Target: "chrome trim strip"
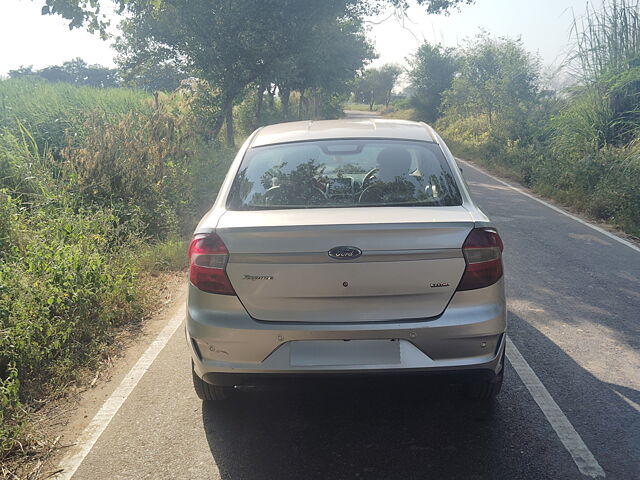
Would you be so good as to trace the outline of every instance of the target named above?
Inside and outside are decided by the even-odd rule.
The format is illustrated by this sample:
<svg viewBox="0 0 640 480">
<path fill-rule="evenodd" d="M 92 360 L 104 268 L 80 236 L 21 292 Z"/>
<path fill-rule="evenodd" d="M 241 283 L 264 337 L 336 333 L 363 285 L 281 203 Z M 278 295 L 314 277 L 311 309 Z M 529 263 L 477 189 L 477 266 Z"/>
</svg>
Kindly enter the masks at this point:
<svg viewBox="0 0 640 480">
<path fill-rule="evenodd" d="M 441 259 L 463 258 L 462 249 L 430 249 L 428 250 L 405 250 L 373 251 L 363 251 L 362 256 L 352 260 L 346 260 L 344 259 L 336 260 L 328 256 L 328 252 L 277 253 L 251 254 L 230 254 L 228 263 L 251 264 L 303 264 L 346 263 L 387 262 L 429 260 Z"/>
</svg>

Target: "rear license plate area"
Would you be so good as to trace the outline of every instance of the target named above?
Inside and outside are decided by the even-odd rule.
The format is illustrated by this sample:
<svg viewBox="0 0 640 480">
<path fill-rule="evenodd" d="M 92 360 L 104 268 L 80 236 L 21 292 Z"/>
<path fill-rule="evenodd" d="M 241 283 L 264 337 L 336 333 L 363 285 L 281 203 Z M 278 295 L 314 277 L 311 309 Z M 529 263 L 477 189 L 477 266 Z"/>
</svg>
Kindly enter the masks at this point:
<svg viewBox="0 0 640 480">
<path fill-rule="evenodd" d="M 375 365 L 392 365 L 400 363 L 400 343 L 396 340 L 311 340 L 307 341 L 294 341 L 290 343 L 290 366 L 301 367 L 340 366 Z"/>
</svg>

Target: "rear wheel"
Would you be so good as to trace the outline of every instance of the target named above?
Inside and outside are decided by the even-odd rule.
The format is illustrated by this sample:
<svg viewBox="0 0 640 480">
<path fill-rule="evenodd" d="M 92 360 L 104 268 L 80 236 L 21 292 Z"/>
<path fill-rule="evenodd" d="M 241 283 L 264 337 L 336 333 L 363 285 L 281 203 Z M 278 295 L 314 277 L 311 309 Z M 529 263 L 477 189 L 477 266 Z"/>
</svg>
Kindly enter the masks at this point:
<svg viewBox="0 0 640 480">
<path fill-rule="evenodd" d="M 500 392 L 502 387 L 504 376 L 504 365 L 505 353 L 503 352 L 501 360 L 500 360 L 502 367 L 498 374 L 488 377 L 481 377 L 476 379 L 470 380 L 465 389 L 465 395 L 470 398 L 476 400 L 493 400 Z"/>
<path fill-rule="evenodd" d="M 222 386 L 209 384 L 200 378 L 196 373 L 192 362 L 192 376 L 194 388 L 197 395 L 201 400 L 208 401 L 218 401 L 227 400 L 233 392 L 234 388 L 229 386 Z"/>
</svg>

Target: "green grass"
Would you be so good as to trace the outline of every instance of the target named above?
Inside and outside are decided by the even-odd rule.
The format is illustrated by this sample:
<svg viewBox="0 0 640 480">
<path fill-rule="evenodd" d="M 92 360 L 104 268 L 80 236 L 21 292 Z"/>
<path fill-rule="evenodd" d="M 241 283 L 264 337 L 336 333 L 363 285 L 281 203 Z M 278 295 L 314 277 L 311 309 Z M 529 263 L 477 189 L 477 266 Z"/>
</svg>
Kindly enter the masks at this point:
<svg viewBox="0 0 640 480">
<path fill-rule="evenodd" d="M 391 109 L 389 112 L 383 111 L 383 117 L 387 118 L 404 120 L 408 120 L 415 121 L 417 117 L 416 111 L 412 108 L 402 108 L 398 109 Z"/>
<path fill-rule="evenodd" d="M 178 237 L 167 239 L 163 241 L 148 245 L 140 249 L 136 262 L 142 271 L 153 273 L 185 270 L 188 266 L 187 249 L 188 251 L 189 240 Z"/>
<path fill-rule="evenodd" d="M 342 105 L 344 110 L 365 111 L 370 111 L 369 105 L 361 104 L 350 103 L 346 103 Z M 385 109 L 385 105 L 377 104 L 373 108 L 373 112 L 379 112 Z"/>
<path fill-rule="evenodd" d="M 54 148 L 63 148 L 71 138 L 82 137 L 84 133 L 83 124 L 89 114 L 99 112 L 114 118 L 129 112 L 149 113 L 152 108 L 152 97 L 146 92 L 120 88 L 102 89 L 87 87 L 77 87 L 63 83 L 51 83 L 35 79 L 9 79 L 0 81 L 0 130 L 7 129 L 15 133 L 19 131 L 20 125 L 31 133 L 41 146 L 48 145 Z M 71 137 L 65 135 L 66 130 L 71 133 Z"/>
<path fill-rule="evenodd" d="M 125 89 L 99 89 L 21 80 L 0 80 L 0 291 L 0 463 L 30 447 L 30 413 L 34 407 L 58 392 L 62 386 L 78 381 L 83 371 L 96 366 L 101 352 L 113 341 L 115 331 L 140 323 L 147 301 L 154 300 L 145 295 L 144 274 L 181 270 L 187 266 L 186 252 L 188 239 L 198 219 L 211 205 L 235 151 L 215 143 L 207 143 L 195 133 L 195 122 L 185 98 L 179 94 L 162 97 L 157 105 L 148 94 Z"/>
<path fill-rule="evenodd" d="M 630 235 L 640 237 L 640 152 L 638 146 L 600 148 L 579 159 L 556 155 L 546 144 L 530 145 L 493 143 L 490 137 L 483 141 L 474 142 L 461 135 L 457 135 L 450 130 L 442 129 L 441 133 L 454 155 L 473 160 L 493 172 L 519 182 L 537 192 L 598 220 L 604 221 L 620 228 Z"/>
</svg>

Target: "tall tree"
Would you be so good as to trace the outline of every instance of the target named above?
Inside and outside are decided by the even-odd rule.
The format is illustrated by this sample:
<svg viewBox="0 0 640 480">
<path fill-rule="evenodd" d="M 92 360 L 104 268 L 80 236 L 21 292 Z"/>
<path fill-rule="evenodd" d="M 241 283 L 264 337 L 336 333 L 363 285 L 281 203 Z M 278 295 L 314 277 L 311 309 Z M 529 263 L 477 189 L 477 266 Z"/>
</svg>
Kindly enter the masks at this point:
<svg viewBox="0 0 640 480">
<path fill-rule="evenodd" d="M 391 100 L 393 91 L 403 70 L 400 66 L 393 64 L 387 64 L 379 68 L 379 89 L 383 96 L 383 101 L 386 107 L 388 107 Z"/>
<path fill-rule="evenodd" d="M 122 84 L 126 86 L 138 88 L 149 91 L 172 91 L 178 88 L 183 80 L 187 79 L 189 76 L 181 67 L 173 62 L 163 62 L 159 63 L 150 58 L 145 61 L 137 64 L 120 65 L 119 72 L 122 79 Z"/>
<path fill-rule="evenodd" d="M 107 28 L 110 22 L 102 15 L 102 6 L 108 3 L 116 6 L 117 10 L 121 13 L 127 10 L 139 8 L 141 6 L 148 8 L 161 8 L 165 0 L 40 0 L 43 4 L 42 15 L 58 15 L 68 20 L 70 28 L 84 27 L 93 32 L 99 32 L 103 37 L 107 37 Z M 378 12 L 386 6 L 391 6 L 404 9 L 409 7 L 409 0 L 353 0 L 350 2 L 351 12 L 357 11 L 361 13 L 373 13 Z M 417 0 L 417 3 L 425 8 L 427 12 L 432 14 L 445 13 L 449 10 L 464 4 L 472 4 L 476 0 Z"/>
<path fill-rule="evenodd" d="M 162 0 L 157 8 L 150 8 L 146 1 L 129 6 L 131 16 L 123 23 L 123 38 L 117 43 L 120 54 L 119 63 L 125 66 L 139 64 L 150 61 L 179 63 L 187 71 L 216 88 L 217 95 L 211 96 L 212 129 L 214 136 L 220 130 L 226 118 L 230 118 L 230 113 L 234 103 L 249 85 L 270 74 L 275 63 L 301 51 L 305 39 L 316 24 L 335 19 L 348 13 L 348 0 L 329 0 L 321 2 L 308 2 L 300 0 L 173 0 Z"/>
<path fill-rule="evenodd" d="M 356 81 L 356 96 L 358 100 L 368 104 L 371 112 L 376 103 L 381 104 L 389 105 L 391 98 L 392 92 L 402 71 L 398 65 L 388 64 L 378 68 L 367 69 Z"/>
<path fill-rule="evenodd" d="M 273 74 L 278 88 L 285 112 L 288 110 L 288 95 L 291 90 L 300 91 L 303 102 L 308 91 L 318 98 L 349 93 L 349 83 L 357 73 L 375 56 L 373 46 L 369 43 L 359 20 L 327 19 L 318 23 L 304 36 L 300 50 L 284 60 L 275 64 Z"/>
<path fill-rule="evenodd" d="M 485 117 L 489 128 L 493 127 L 496 120 L 507 120 L 503 125 L 509 125 L 511 130 L 505 134 L 517 138 L 518 132 L 526 131 L 522 122 L 526 121 L 526 113 L 538 96 L 539 61 L 525 50 L 521 41 L 507 38 L 494 38 L 482 33 L 463 50 L 460 72 L 453 81 L 452 87 L 445 95 L 446 114 L 479 115 Z"/>
<path fill-rule="evenodd" d="M 410 84 L 410 102 L 420 119 L 430 123 L 435 122 L 441 114 L 442 94 L 451 87 L 458 64 L 454 50 L 440 45 L 435 45 L 424 42 L 409 60 L 409 67 L 408 76 Z"/>
</svg>

